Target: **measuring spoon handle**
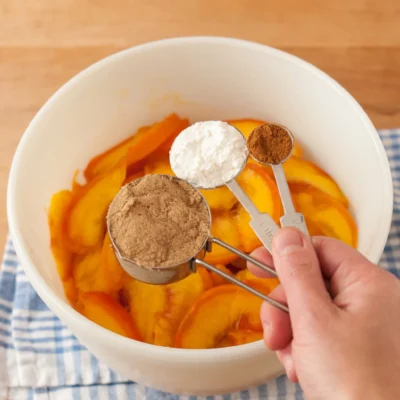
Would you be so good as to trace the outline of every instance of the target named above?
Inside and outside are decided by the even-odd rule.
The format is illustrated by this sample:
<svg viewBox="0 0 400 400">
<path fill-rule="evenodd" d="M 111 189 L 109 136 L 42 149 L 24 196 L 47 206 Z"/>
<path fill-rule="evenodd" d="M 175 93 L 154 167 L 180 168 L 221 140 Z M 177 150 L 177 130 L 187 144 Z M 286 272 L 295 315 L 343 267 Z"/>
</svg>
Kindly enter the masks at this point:
<svg viewBox="0 0 400 400">
<path fill-rule="evenodd" d="M 281 226 L 284 227 L 294 227 L 302 231 L 305 235 L 309 236 L 308 231 L 305 220 L 303 214 L 296 212 L 293 203 L 290 191 L 284 171 L 284 170 L 281 164 L 273 165 L 272 167 L 277 185 L 281 200 L 284 211 L 284 215 L 280 218 Z"/>
<path fill-rule="evenodd" d="M 250 225 L 253 230 L 264 246 L 271 252 L 272 250 L 272 241 L 274 233 L 280 228 L 271 217 L 268 213 L 260 213 L 260 212 L 249 197 L 243 190 L 236 180 L 233 180 L 225 184 L 235 196 L 251 217 Z"/>
</svg>

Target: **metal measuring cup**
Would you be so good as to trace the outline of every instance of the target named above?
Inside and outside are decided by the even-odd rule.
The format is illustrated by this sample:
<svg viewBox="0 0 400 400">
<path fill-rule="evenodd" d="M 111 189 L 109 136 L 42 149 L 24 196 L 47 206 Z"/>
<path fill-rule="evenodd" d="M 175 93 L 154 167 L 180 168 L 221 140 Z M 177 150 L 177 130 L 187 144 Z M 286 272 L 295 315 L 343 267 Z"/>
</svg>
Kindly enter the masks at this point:
<svg viewBox="0 0 400 400">
<path fill-rule="evenodd" d="M 304 215 L 295 210 L 289 188 L 282 164 L 289 159 L 293 152 L 294 146 L 294 137 L 290 130 L 284 126 L 277 124 L 265 124 L 271 127 L 271 125 L 280 127 L 286 132 L 291 141 L 291 150 L 285 159 L 281 160 L 279 164 L 265 163 L 255 158 L 253 154 L 250 151 L 250 156 L 257 162 L 260 164 L 270 166 L 273 171 L 277 185 L 284 211 L 284 215 L 280 219 L 281 227 L 294 227 L 300 230 L 309 237 Z M 249 135 L 249 139 L 254 131 Z M 261 128 L 259 127 L 255 129 Z"/>
<path fill-rule="evenodd" d="M 272 275 L 277 277 L 276 271 L 269 266 L 240 251 L 221 240 L 210 235 L 212 222 L 210 209 L 203 195 L 191 184 L 177 177 L 171 177 L 174 179 L 180 180 L 193 187 L 199 194 L 208 212 L 208 234 L 205 238 L 202 244 L 195 254 L 177 265 L 165 267 L 146 268 L 138 265 L 135 261 L 122 256 L 120 251 L 111 233 L 112 229 L 110 220 L 107 216 L 107 228 L 111 243 L 118 261 L 123 269 L 131 276 L 142 282 L 156 285 L 173 283 L 182 280 L 190 274 L 196 272 L 196 266 L 200 265 L 224 278 L 228 281 L 246 290 L 272 305 L 283 311 L 288 312 L 287 306 L 278 302 L 259 291 L 229 275 L 208 263 L 204 261 L 205 254 L 212 251 L 212 244 L 214 243 L 224 248 Z M 138 178 L 127 185 L 135 184 L 142 178 Z"/>
</svg>

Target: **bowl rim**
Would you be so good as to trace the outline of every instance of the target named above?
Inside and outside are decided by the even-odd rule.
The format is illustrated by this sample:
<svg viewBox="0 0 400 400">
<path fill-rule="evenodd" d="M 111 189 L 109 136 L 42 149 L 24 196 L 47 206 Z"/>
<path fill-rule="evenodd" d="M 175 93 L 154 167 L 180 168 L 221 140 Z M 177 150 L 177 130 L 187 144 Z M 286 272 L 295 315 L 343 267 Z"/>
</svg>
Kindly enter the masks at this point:
<svg viewBox="0 0 400 400">
<path fill-rule="evenodd" d="M 18 176 L 24 152 L 35 135 L 36 127 L 53 103 L 57 102 L 58 97 L 75 88 L 77 84 L 87 76 L 104 66 L 128 55 L 136 54 L 146 51 L 153 51 L 163 47 L 192 44 L 231 46 L 239 49 L 244 48 L 264 53 L 285 60 L 311 72 L 316 78 L 324 81 L 334 90 L 346 99 L 353 110 L 361 119 L 373 142 L 379 155 L 380 167 L 388 173 L 382 183 L 385 191 L 381 222 L 375 236 L 378 240 L 373 243 L 369 252 L 371 260 L 377 263 L 383 251 L 390 230 L 393 208 L 393 192 L 391 172 L 386 152 L 377 132 L 370 119 L 359 104 L 346 89 L 319 68 L 296 56 L 275 48 L 254 42 L 235 38 L 212 36 L 187 36 L 163 39 L 145 43 L 125 49 L 101 59 L 82 70 L 61 86 L 45 103 L 30 122 L 18 145 L 12 161 L 7 191 L 7 214 L 10 233 L 21 264 L 31 284 L 46 304 L 65 324 L 69 326 L 65 319 L 97 336 L 100 340 L 111 341 L 118 347 L 129 347 L 134 351 L 145 351 L 148 358 L 154 358 L 159 362 L 172 363 L 180 362 L 189 363 L 209 362 L 211 357 L 217 357 L 221 361 L 225 361 L 255 356 L 266 349 L 261 341 L 238 346 L 216 349 L 178 349 L 153 345 L 129 339 L 114 333 L 98 325 L 86 318 L 61 299 L 45 281 L 37 269 L 27 249 L 29 248 L 21 232 L 20 225 L 20 218 L 17 214 L 15 204 L 18 182 Z"/>
</svg>

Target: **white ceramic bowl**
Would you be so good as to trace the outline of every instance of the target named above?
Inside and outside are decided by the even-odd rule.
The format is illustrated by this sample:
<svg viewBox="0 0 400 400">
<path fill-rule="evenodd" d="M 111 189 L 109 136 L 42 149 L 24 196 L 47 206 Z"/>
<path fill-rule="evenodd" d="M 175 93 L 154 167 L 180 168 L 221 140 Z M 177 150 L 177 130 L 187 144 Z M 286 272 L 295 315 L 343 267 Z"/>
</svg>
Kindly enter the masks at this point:
<svg viewBox="0 0 400 400">
<path fill-rule="evenodd" d="M 392 216 L 392 184 L 387 158 L 376 130 L 360 106 L 341 86 L 315 67 L 289 54 L 257 44 L 232 39 L 195 37 L 171 39 L 134 47 L 106 58 L 83 71 L 58 90 L 39 112 L 26 130 L 13 160 L 8 189 L 8 213 L 10 229 L 19 258 L 30 281 L 43 300 L 93 354 L 127 378 L 166 391 L 196 394 L 213 394 L 246 388 L 280 374 L 282 370 L 273 353 L 266 350 L 261 342 L 230 348 L 211 350 L 180 350 L 153 346 L 130 340 L 112 333 L 91 322 L 72 309 L 66 302 L 49 247 L 49 234 L 46 212 L 52 193 L 69 186 L 73 174 L 77 167 L 84 167 L 90 158 L 131 134 L 140 126 L 159 120 L 173 111 L 194 121 L 208 119 L 256 118 L 270 120 L 288 126 L 310 156 L 336 179 L 351 201 L 359 229 L 359 248 L 371 261 L 378 262 L 386 242 Z"/>
</svg>

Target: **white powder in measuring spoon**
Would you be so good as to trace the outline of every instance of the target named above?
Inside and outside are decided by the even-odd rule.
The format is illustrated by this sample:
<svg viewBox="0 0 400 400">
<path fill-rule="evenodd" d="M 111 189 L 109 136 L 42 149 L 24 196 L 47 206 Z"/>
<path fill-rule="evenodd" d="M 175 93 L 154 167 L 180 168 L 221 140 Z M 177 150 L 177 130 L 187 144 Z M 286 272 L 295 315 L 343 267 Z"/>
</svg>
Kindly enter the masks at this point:
<svg viewBox="0 0 400 400">
<path fill-rule="evenodd" d="M 183 130 L 175 140 L 170 151 L 170 160 L 171 168 L 178 177 L 187 181 L 197 187 L 207 189 L 221 186 L 230 181 L 241 171 L 247 161 L 248 153 L 246 141 L 242 134 L 234 127 L 227 123 L 220 121 L 203 121 L 194 124 Z"/>
</svg>

